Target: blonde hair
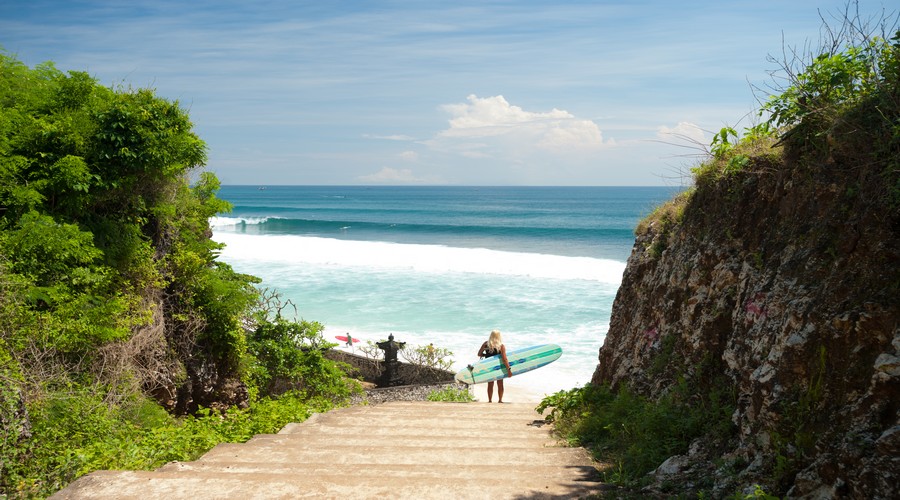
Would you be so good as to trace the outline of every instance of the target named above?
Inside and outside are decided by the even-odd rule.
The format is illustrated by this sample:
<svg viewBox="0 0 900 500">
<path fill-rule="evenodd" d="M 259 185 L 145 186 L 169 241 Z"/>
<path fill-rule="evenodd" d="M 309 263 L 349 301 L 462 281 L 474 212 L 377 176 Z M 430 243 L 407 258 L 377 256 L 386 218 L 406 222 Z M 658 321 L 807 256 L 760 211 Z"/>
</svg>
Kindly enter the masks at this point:
<svg viewBox="0 0 900 500">
<path fill-rule="evenodd" d="M 502 341 L 501 332 L 498 330 L 493 330 L 490 334 L 488 342 L 488 346 L 493 350 L 499 350 L 502 345 Z"/>
</svg>

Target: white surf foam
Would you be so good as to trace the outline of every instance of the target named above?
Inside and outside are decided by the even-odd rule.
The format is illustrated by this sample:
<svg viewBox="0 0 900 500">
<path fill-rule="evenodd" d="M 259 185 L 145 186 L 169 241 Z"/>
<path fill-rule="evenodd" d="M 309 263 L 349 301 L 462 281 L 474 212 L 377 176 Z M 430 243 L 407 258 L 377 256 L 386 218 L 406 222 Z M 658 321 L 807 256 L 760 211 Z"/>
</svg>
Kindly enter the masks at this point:
<svg viewBox="0 0 900 500">
<path fill-rule="evenodd" d="M 503 336 L 508 349 L 516 349 L 538 344 L 555 343 L 563 347 L 563 355 L 556 361 L 542 368 L 516 376 L 506 382 L 509 390 L 523 401 L 539 401 L 546 396 L 562 390 L 568 390 L 589 382 L 596 364 L 596 347 L 585 355 L 580 349 L 573 347 L 572 340 L 578 340 L 568 335 L 530 335 L 519 332 L 506 331 Z M 361 342 L 351 347 L 339 346 L 340 349 L 363 355 L 363 347 L 368 341 L 377 342 L 385 340 L 392 333 L 396 340 L 406 342 L 408 347 L 423 346 L 432 343 L 437 347 L 446 348 L 453 352 L 453 362 L 452 371 L 462 370 L 467 364 L 478 360 L 476 353 L 480 344 L 488 337 L 488 332 L 441 332 L 437 331 L 421 332 L 361 330 L 353 327 L 326 325 L 324 334 L 327 341 L 336 342 L 334 336 L 349 333 Z M 596 342 L 598 334 L 593 331 L 592 335 Z M 601 343 L 603 335 L 599 335 Z"/>
<path fill-rule="evenodd" d="M 285 235 L 251 235 L 218 231 L 212 239 L 226 245 L 221 257 L 226 261 L 236 260 L 276 263 L 304 263 L 327 266 L 409 270 L 419 273 L 445 274 L 450 273 L 468 273 L 522 276 L 567 280 L 586 280 L 619 285 L 626 263 L 613 260 L 491 250 L 480 248 L 463 248 L 435 245 L 405 244 L 371 241 L 353 241 L 316 237 Z"/>
<path fill-rule="evenodd" d="M 211 228 L 221 228 L 263 224 L 269 221 L 271 217 L 211 217 L 209 221 Z"/>
</svg>

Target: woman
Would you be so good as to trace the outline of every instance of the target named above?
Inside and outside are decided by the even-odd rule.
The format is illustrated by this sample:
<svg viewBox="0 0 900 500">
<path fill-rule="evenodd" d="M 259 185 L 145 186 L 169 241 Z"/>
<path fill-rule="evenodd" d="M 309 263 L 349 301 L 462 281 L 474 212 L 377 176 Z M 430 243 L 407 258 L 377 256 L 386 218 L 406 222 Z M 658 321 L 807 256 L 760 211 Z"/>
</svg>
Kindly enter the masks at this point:
<svg viewBox="0 0 900 500">
<path fill-rule="evenodd" d="M 482 344 L 478 352 L 478 356 L 482 358 L 493 356 L 499 354 L 503 365 L 505 365 L 508 376 L 512 376 L 511 368 L 507 359 L 505 346 L 502 342 L 501 332 L 497 330 L 493 330 L 490 334 L 489 339 Z M 502 403 L 504 391 L 503 379 L 497 380 L 498 390 L 498 403 Z M 489 381 L 487 388 L 488 402 L 491 403 L 493 394 L 494 381 Z"/>
</svg>

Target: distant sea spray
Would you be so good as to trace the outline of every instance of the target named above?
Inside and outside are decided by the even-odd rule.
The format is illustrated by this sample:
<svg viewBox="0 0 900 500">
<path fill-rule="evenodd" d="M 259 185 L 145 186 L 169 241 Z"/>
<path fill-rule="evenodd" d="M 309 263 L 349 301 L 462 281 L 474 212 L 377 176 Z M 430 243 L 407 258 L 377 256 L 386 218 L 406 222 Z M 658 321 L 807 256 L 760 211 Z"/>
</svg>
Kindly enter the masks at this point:
<svg viewBox="0 0 900 500">
<path fill-rule="evenodd" d="M 227 256 L 240 261 L 254 260 L 261 264 L 294 265 L 303 264 L 351 268 L 388 270 L 392 269 L 434 274 L 473 273 L 569 280 L 586 280 L 616 285 L 620 283 L 625 264 L 615 260 L 502 251 L 480 248 L 461 248 L 438 245 L 406 244 L 372 241 L 345 241 L 328 238 L 290 235 L 258 235 L 222 232 L 217 232 L 216 240 L 228 246 Z M 228 226 L 218 223 L 214 227 L 220 230 Z"/>
</svg>

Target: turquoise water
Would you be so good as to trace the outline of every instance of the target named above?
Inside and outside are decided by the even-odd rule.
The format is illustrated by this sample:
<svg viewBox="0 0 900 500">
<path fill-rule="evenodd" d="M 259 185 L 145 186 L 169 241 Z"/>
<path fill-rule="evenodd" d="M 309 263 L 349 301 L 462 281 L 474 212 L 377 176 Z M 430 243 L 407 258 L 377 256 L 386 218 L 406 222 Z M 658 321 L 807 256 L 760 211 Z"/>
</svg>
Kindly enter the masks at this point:
<svg viewBox="0 0 900 500">
<path fill-rule="evenodd" d="M 221 257 L 238 271 L 255 275 L 295 304 L 301 318 L 323 322 L 327 339 L 350 332 L 355 339 L 378 341 L 393 333 L 396 339 L 414 345 L 432 344 L 453 350 L 456 369 L 473 361 L 478 347 L 492 329 L 500 329 L 508 349 L 553 342 L 563 347 L 563 357 L 551 364 L 510 381 L 538 396 L 589 382 L 608 327 L 611 306 L 633 243 L 633 230 L 639 220 L 678 190 L 660 187 L 420 187 L 224 186 L 218 195 L 234 204 L 233 212 L 213 219 L 214 240 L 227 244 Z"/>
</svg>

